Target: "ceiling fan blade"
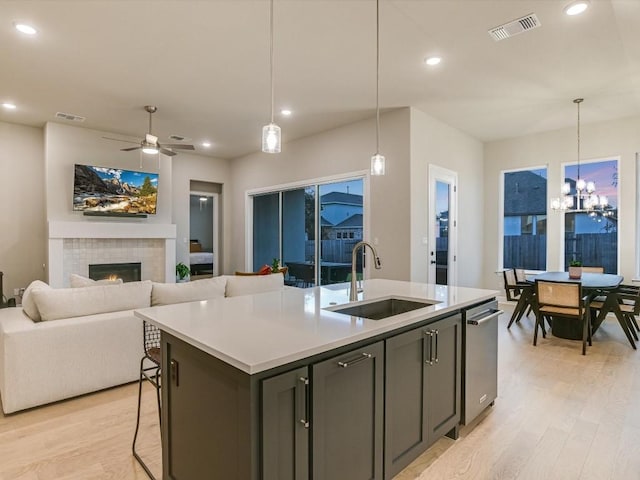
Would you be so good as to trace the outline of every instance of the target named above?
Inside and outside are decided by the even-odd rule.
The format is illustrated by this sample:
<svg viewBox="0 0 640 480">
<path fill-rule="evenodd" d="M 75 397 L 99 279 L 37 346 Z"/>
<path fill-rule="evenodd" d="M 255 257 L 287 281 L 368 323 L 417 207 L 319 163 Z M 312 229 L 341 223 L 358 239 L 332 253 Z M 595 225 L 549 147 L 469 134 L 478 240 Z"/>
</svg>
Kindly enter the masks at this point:
<svg viewBox="0 0 640 480">
<path fill-rule="evenodd" d="M 104 136 L 101 138 L 105 139 L 110 140 L 123 142 L 130 143 L 138 144 L 140 142 L 135 142 L 133 141 L 120 139 L 108 137 L 104 137 Z"/>
<path fill-rule="evenodd" d="M 164 144 L 160 145 L 164 148 L 180 149 L 187 150 L 195 150 L 195 148 L 193 145 L 185 144 Z"/>
<path fill-rule="evenodd" d="M 133 147 L 125 148 L 121 149 L 121 151 L 132 151 L 137 150 L 141 148 L 140 146 L 135 146 L 137 147 Z"/>
<path fill-rule="evenodd" d="M 158 145 L 158 137 L 155 136 L 149 133 L 148 132 L 145 136 L 145 139 L 147 143 L 154 145 Z"/>
<path fill-rule="evenodd" d="M 164 148 L 160 148 L 160 152 L 168 156 L 173 156 L 177 155 L 177 153 L 170 150 Z"/>
</svg>

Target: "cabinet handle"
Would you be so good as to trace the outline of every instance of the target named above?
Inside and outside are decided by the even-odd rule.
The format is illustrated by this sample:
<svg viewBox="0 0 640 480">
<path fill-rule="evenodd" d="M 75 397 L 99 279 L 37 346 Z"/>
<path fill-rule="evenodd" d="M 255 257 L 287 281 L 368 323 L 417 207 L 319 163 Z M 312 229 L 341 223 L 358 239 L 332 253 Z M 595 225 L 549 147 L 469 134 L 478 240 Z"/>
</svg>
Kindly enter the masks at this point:
<svg viewBox="0 0 640 480">
<path fill-rule="evenodd" d="M 438 361 L 438 342 L 439 332 L 436 328 L 436 330 L 434 330 L 435 338 L 435 355 L 434 353 L 435 358 L 435 362 L 437 365 Z"/>
<path fill-rule="evenodd" d="M 302 388 L 300 390 L 303 396 L 302 401 L 303 408 L 302 409 L 304 414 L 302 418 L 298 419 L 305 429 L 310 427 L 309 417 L 308 412 L 309 414 L 309 398 L 308 394 L 309 384 L 309 379 L 305 377 L 299 377 L 299 380 L 302 384 Z"/>
<path fill-rule="evenodd" d="M 357 357 L 351 360 L 345 361 L 341 361 L 337 362 L 338 366 L 343 367 L 341 368 L 346 368 L 360 362 L 375 357 L 373 356 L 375 355 L 364 352 Z"/>
<path fill-rule="evenodd" d="M 179 364 L 175 359 L 171 359 L 170 364 L 170 366 L 171 378 L 177 388 L 179 385 Z"/>
<path fill-rule="evenodd" d="M 426 342 L 426 337 L 429 337 L 429 358 L 425 360 L 425 364 L 426 363 L 430 365 L 433 365 L 433 331 L 429 330 L 425 331 L 424 330 L 425 337 L 424 341 L 425 340 Z"/>
</svg>

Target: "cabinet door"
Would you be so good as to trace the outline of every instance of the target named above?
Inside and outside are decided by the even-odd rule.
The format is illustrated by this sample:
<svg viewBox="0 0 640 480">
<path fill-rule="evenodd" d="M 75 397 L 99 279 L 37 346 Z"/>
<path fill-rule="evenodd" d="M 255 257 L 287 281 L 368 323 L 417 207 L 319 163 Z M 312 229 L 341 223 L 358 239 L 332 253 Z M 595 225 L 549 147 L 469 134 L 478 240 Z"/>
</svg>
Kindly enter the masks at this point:
<svg viewBox="0 0 640 480">
<path fill-rule="evenodd" d="M 305 480 L 309 478 L 309 396 L 309 390 L 308 367 L 298 369 L 262 381 L 262 437 L 261 441 L 262 449 L 262 480 Z"/>
<path fill-rule="evenodd" d="M 429 357 L 430 338 L 431 332 L 427 327 L 412 330 L 386 340 L 385 401 L 385 478 L 390 479 L 420 455 L 428 447 L 427 402 L 426 375 L 426 361 Z"/>
<path fill-rule="evenodd" d="M 383 410 L 384 352 L 383 341 L 316 364 L 312 366 L 312 426 L 313 448 L 312 468 L 314 480 L 381 480 L 383 476 Z"/>
<path fill-rule="evenodd" d="M 461 315 L 457 314 L 427 326 L 431 334 L 430 340 L 431 352 L 426 364 L 427 408 L 429 435 L 428 441 L 429 445 L 458 426 L 460 421 L 461 389 Z M 454 436 L 458 435 L 456 430 Z"/>
<path fill-rule="evenodd" d="M 163 334 L 162 405 L 163 437 L 163 478 L 175 480 L 190 480 L 216 477 L 227 480 L 244 480 L 252 478 L 250 386 L 249 377 L 196 348 L 176 339 L 167 340 L 167 335 Z"/>
</svg>

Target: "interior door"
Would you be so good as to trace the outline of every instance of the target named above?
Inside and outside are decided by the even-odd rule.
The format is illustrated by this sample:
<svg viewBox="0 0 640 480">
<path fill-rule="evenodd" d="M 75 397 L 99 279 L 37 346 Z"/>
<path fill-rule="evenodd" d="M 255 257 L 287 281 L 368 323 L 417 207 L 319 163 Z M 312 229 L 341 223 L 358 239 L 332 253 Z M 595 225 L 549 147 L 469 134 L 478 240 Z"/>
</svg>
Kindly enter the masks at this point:
<svg viewBox="0 0 640 480">
<path fill-rule="evenodd" d="M 443 285 L 455 285 L 457 274 L 456 268 L 457 248 L 457 239 L 456 235 L 457 219 L 456 199 L 457 195 L 457 173 L 434 165 L 429 165 L 429 217 L 428 221 L 429 229 L 428 282 Z"/>
<path fill-rule="evenodd" d="M 190 193 L 190 214 L 189 227 L 191 240 L 196 240 L 200 243 L 203 253 L 213 253 L 212 257 L 211 266 L 201 266 L 201 272 L 207 274 L 215 276 L 219 275 L 219 266 L 220 262 L 219 247 L 219 194 L 202 191 L 192 191 Z"/>
</svg>

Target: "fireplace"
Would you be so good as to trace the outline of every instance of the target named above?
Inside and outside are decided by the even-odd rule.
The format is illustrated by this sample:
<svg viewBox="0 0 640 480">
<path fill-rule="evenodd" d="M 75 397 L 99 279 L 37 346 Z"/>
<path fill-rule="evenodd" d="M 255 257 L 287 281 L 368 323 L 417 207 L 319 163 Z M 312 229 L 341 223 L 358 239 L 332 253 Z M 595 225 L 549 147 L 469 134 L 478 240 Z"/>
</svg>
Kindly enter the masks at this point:
<svg viewBox="0 0 640 480">
<path fill-rule="evenodd" d="M 88 264 L 89 278 L 96 280 L 108 279 L 113 280 L 120 278 L 123 282 L 140 281 L 141 279 L 141 263 L 108 263 L 104 264 Z"/>
</svg>

